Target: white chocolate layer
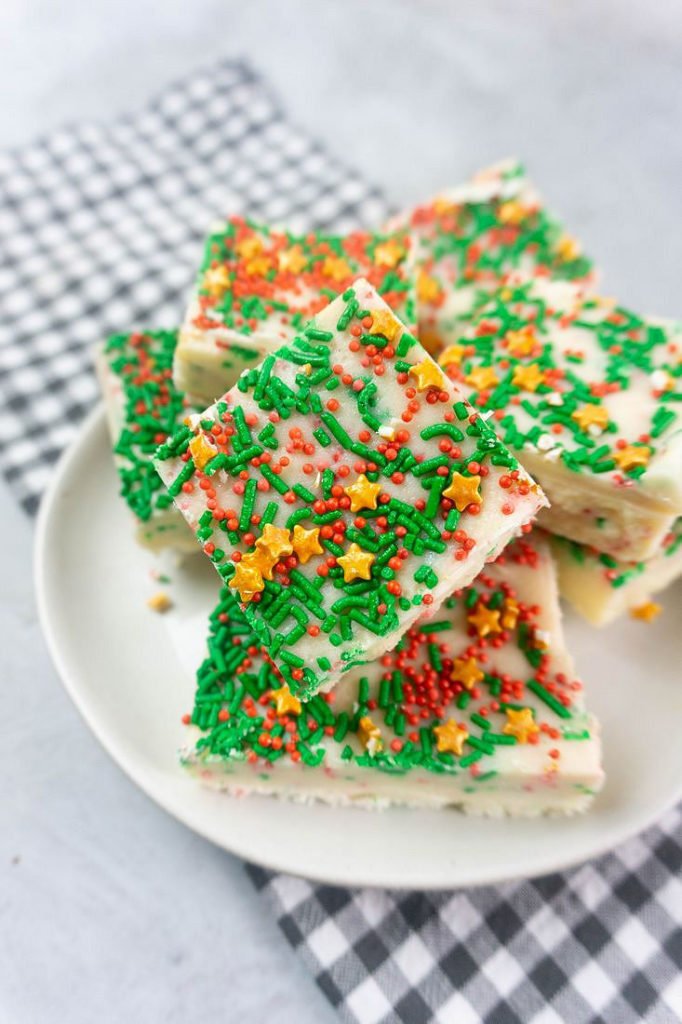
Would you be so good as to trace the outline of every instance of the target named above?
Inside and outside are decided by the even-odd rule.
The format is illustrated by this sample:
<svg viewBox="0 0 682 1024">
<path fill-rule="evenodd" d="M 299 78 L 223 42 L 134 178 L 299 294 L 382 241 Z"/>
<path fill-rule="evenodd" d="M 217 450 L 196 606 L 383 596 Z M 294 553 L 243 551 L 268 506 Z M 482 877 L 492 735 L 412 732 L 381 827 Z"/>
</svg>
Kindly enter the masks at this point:
<svg viewBox="0 0 682 1024">
<path fill-rule="evenodd" d="M 596 626 L 606 626 L 625 612 L 640 609 L 648 604 L 653 596 L 663 590 L 682 574 L 682 519 L 678 519 L 662 544 L 658 554 L 644 562 L 620 562 L 595 550 L 560 537 L 552 537 L 552 547 L 558 570 L 560 592 L 587 621 Z"/>
</svg>

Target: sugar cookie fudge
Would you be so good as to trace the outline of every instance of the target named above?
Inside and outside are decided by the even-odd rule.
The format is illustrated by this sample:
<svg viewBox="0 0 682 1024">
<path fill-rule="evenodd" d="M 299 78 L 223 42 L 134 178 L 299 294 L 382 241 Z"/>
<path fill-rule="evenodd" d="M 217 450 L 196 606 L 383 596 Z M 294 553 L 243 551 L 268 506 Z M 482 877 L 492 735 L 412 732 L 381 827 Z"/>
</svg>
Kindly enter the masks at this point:
<svg viewBox="0 0 682 1024">
<path fill-rule="evenodd" d="M 486 424 L 462 399 L 435 363 L 366 280 L 359 280 L 326 308 L 289 344 L 240 377 L 237 386 L 160 448 L 156 461 L 158 471 L 216 569 L 240 600 L 259 641 L 295 694 L 306 695 L 329 688 L 353 665 L 371 660 L 391 648 L 425 609 L 434 610 L 456 587 L 466 584 L 543 505 L 545 498 Z"/>
<path fill-rule="evenodd" d="M 502 287 L 471 319 L 470 326 L 459 342 L 447 348 L 439 358 L 444 370 L 481 412 L 489 414 L 497 433 L 545 489 L 551 505 L 539 520 L 549 531 L 592 546 L 622 560 L 636 561 L 654 556 L 682 508 L 682 330 L 679 325 L 641 317 L 607 299 L 587 294 L 569 283 L 535 280 Z"/>
<path fill-rule="evenodd" d="M 254 792 L 372 807 L 395 803 L 431 806 L 455 805 L 470 813 L 528 815 L 585 811 L 603 780 L 598 722 L 586 710 L 583 691 L 563 641 L 553 566 L 545 542 L 516 541 L 468 587 L 446 600 L 437 615 L 412 627 L 393 652 L 343 678 L 337 689 L 302 704 L 258 652 L 258 640 L 226 587 L 211 618 L 207 657 L 198 672 L 195 704 L 181 760 L 202 783 L 238 794 Z"/>
<path fill-rule="evenodd" d="M 244 368 L 251 368 L 297 334 L 299 330 L 329 302 L 360 277 L 367 278 L 410 330 L 416 328 L 410 234 L 404 230 L 381 236 L 358 231 L 344 237 L 312 232 L 305 235 L 295 235 L 236 216 L 215 227 L 207 242 L 199 274 L 180 333 L 175 360 L 175 379 L 177 387 L 208 405 L 231 388 Z"/>
<path fill-rule="evenodd" d="M 177 336 L 175 330 L 113 335 L 95 353 L 96 369 L 104 401 L 115 461 L 120 480 L 121 493 L 137 523 L 136 538 L 144 546 L 156 551 L 169 546 L 188 553 L 196 550 L 195 540 L 162 484 L 150 459 L 160 443 L 176 430 L 190 409 L 183 396 L 172 383 L 172 365 Z"/>
<path fill-rule="evenodd" d="M 658 553 L 644 562 L 621 562 L 594 549 L 560 537 L 552 537 L 552 547 L 558 569 L 560 592 L 587 621 L 596 626 L 606 625 L 628 610 L 636 618 L 648 620 L 656 616 L 661 607 L 650 599 L 682 575 L 682 519 L 677 519 L 666 536 Z"/>
<path fill-rule="evenodd" d="M 509 160 L 481 171 L 464 185 L 445 191 L 427 204 L 394 218 L 388 228 L 412 231 L 417 265 L 417 292 L 420 342 L 434 355 L 447 344 L 456 341 L 462 330 L 462 320 L 485 296 L 517 272 L 563 280 L 594 282 L 592 263 L 581 252 L 580 245 L 545 208 L 535 188 L 527 179 L 524 168 L 517 161 Z"/>
</svg>

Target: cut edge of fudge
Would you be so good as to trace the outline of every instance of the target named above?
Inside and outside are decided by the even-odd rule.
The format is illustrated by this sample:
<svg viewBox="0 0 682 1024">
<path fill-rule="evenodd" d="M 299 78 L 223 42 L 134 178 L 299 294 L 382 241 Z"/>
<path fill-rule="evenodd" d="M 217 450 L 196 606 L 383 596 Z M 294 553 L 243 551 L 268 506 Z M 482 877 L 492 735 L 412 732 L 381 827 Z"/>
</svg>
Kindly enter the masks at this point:
<svg viewBox="0 0 682 1024">
<path fill-rule="evenodd" d="M 94 364 L 104 403 L 113 456 L 121 488 L 120 493 L 134 520 L 136 541 L 154 553 L 168 547 L 186 555 L 196 550 L 194 537 L 158 480 L 151 457 L 161 441 L 174 432 L 190 410 L 182 394 L 174 387 L 170 375 L 177 334 L 174 330 L 156 330 L 115 334 L 94 349 Z M 159 417 L 159 429 L 155 434 L 151 432 L 152 415 Z"/>
<path fill-rule="evenodd" d="M 238 796 L 252 793 L 378 809 L 394 804 L 428 807 L 454 806 L 474 815 L 512 815 L 569 814 L 585 811 L 603 783 L 599 723 L 587 710 L 563 636 L 554 570 L 546 540 L 534 533 L 530 538 L 511 543 L 499 560 L 444 605 L 436 618 L 419 624 L 403 638 L 395 651 L 343 678 L 335 691 L 301 703 L 259 654 L 255 636 L 227 587 L 211 617 L 207 657 L 198 672 L 196 700 L 179 760 L 200 783 Z"/>
<path fill-rule="evenodd" d="M 556 535 L 551 536 L 552 550 L 557 564 L 560 593 L 583 618 L 594 626 L 606 626 L 628 611 L 636 619 L 651 621 L 657 616 L 662 607 L 651 599 L 682 575 L 682 518 L 678 518 L 664 540 L 658 553 L 647 561 L 623 562 L 587 546 Z"/>
<path fill-rule="evenodd" d="M 370 660 L 392 646 L 427 606 L 434 611 L 455 587 L 469 581 L 545 503 L 544 496 L 477 413 L 462 401 L 456 389 L 367 281 L 361 279 L 321 312 L 290 345 L 245 374 L 221 401 L 195 417 L 158 451 L 155 462 L 162 479 L 222 578 L 236 591 L 263 646 L 295 692 L 307 695 L 330 687 L 354 664 Z"/>
</svg>

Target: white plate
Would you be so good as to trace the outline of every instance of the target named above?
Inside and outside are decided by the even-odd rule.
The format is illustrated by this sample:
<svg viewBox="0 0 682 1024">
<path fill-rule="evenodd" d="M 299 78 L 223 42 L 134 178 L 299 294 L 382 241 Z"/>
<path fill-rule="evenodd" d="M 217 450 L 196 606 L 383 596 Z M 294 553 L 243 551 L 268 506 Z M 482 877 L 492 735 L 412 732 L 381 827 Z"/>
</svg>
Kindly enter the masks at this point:
<svg viewBox="0 0 682 1024">
<path fill-rule="evenodd" d="M 149 577 L 154 561 L 136 547 L 125 507 L 118 498 L 102 410 L 96 410 L 59 466 L 39 516 L 36 552 L 36 586 L 42 624 L 55 662 L 66 687 L 93 732 L 113 758 L 148 795 L 191 828 L 233 853 L 268 867 L 333 883 L 431 889 L 489 883 L 561 869 L 610 849 L 651 822 L 682 795 L 682 685 L 679 678 L 679 629 L 682 587 L 667 592 L 665 613 L 651 627 L 625 620 L 599 633 L 569 615 L 566 629 L 593 708 L 602 719 L 607 784 L 587 816 L 519 821 L 467 818 L 459 813 L 397 809 L 380 812 L 287 803 L 264 797 L 234 798 L 202 788 L 183 774 L 175 758 L 182 734 L 181 717 L 192 706 L 192 669 L 200 654 L 206 614 L 217 596 L 219 579 L 205 559 L 192 558 L 172 572 L 173 611 L 162 617 L 146 608 L 146 599 L 160 586 Z"/>
</svg>

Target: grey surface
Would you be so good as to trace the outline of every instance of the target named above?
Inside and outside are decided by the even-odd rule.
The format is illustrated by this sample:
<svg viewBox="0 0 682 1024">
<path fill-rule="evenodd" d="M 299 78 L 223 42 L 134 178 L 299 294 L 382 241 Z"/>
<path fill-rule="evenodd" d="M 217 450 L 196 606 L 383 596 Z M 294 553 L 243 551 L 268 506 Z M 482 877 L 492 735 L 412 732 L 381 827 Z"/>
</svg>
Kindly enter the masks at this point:
<svg viewBox="0 0 682 1024">
<path fill-rule="evenodd" d="M 297 119 L 387 188 L 397 201 L 412 201 L 500 156 L 515 154 L 525 159 L 544 193 L 603 266 L 607 290 L 646 310 L 682 315 L 679 280 L 682 263 L 682 10 L 678 3 L 519 3 L 291 2 L 175 0 L 149 7 L 126 0 L 111 4 L 4 1 L 0 8 L 0 36 L 4 41 L 0 75 L 0 145 L 16 145 L 65 121 L 103 117 L 138 106 L 166 81 L 223 55 L 246 54 L 268 74 Z M 0 1024 L 230 1021 L 319 1024 L 334 1018 L 278 934 L 238 863 L 179 827 L 138 792 L 100 750 L 62 692 L 38 634 L 30 582 L 31 532 L 4 485 L 0 489 L 0 648 L 2 747 L 0 767 Z"/>
</svg>

